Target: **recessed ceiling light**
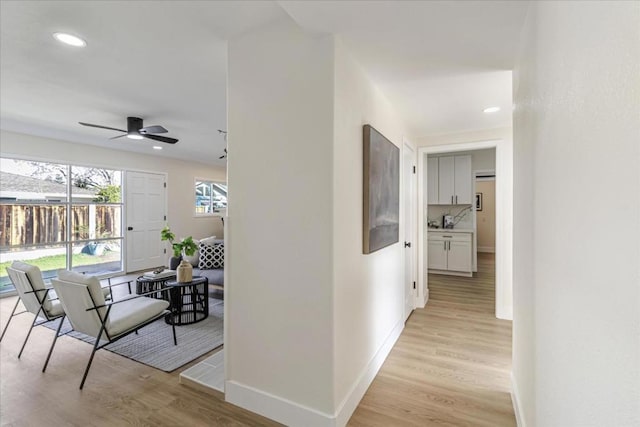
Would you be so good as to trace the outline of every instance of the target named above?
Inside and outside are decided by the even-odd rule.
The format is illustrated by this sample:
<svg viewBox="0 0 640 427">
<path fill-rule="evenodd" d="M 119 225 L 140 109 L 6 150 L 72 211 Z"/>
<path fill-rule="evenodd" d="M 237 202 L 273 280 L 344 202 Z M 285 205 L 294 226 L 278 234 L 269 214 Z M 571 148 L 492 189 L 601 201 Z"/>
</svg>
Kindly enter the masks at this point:
<svg viewBox="0 0 640 427">
<path fill-rule="evenodd" d="M 483 110 L 484 113 L 494 113 L 500 111 L 500 107 L 488 107 Z"/>
<path fill-rule="evenodd" d="M 143 138 L 143 136 L 135 134 L 127 134 L 127 138 L 138 140 L 144 139 Z"/>
<path fill-rule="evenodd" d="M 53 34 L 53 37 L 57 40 L 65 44 L 70 45 L 76 47 L 84 47 L 87 45 L 86 41 L 76 36 L 66 33 L 62 33 L 58 32 Z"/>
<path fill-rule="evenodd" d="M 161 150 L 164 148 L 160 146 L 153 146 L 153 149 L 157 150 Z"/>
</svg>

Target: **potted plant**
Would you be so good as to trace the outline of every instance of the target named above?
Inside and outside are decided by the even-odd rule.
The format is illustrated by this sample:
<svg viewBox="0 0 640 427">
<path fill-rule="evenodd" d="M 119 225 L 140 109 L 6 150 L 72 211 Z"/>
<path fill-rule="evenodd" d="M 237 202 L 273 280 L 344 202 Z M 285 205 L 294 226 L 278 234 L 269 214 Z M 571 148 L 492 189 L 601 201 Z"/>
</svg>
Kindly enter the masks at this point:
<svg viewBox="0 0 640 427">
<path fill-rule="evenodd" d="M 193 256 L 198 248 L 196 244 L 193 240 L 192 236 L 189 236 L 183 239 L 179 242 L 175 242 L 176 238 L 174 233 L 170 229 L 168 225 L 161 230 L 161 241 L 169 241 L 172 247 L 173 255 L 170 260 L 169 267 L 171 270 L 175 270 L 180 263 L 183 253 L 188 256 Z"/>
</svg>

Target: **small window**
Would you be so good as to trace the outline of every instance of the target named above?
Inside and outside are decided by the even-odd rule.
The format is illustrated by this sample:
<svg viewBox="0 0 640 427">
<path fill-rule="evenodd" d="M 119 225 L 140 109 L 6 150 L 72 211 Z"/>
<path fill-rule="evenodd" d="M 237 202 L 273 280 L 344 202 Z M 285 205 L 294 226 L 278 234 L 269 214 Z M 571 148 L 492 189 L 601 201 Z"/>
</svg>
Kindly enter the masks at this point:
<svg viewBox="0 0 640 427">
<path fill-rule="evenodd" d="M 195 216 L 221 215 L 227 207 L 227 187 L 226 183 L 201 179 L 196 179 L 195 184 Z"/>
</svg>

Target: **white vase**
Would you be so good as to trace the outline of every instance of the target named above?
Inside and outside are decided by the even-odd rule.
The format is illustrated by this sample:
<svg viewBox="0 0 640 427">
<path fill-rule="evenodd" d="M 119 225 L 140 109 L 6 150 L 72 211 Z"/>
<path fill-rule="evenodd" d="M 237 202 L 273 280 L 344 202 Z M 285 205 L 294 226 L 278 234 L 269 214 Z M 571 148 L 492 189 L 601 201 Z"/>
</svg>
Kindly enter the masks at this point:
<svg viewBox="0 0 640 427">
<path fill-rule="evenodd" d="M 182 260 L 177 268 L 177 282 L 182 283 L 187 283 L 192 281 L 193 273 L 193 268 L 191 264 L 186 260 Z"/>
</svg>

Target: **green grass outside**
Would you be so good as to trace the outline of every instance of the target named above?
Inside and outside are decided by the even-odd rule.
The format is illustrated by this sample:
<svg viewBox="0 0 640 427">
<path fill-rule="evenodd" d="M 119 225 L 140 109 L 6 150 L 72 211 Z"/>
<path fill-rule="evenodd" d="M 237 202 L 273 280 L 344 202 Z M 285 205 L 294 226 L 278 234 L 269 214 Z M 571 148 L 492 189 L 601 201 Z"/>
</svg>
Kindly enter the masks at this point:
<svg viewBox="0 0 640 427">
<path fill-rule="evenodd" d="M 120 260 L 121 253 L 114 251 L 105 251 L 102 256 L 98 256 L 81 253 L 77 254 L 73 254 L 72 258 L 74 267 L 98 264 Z M 59 254 L 25 261 L 30 264 L 38 266 L 42 272 L 66 268 L 66 254 Z M 0 263 L 0 280 L 8 276 L 6 269 L 8 267 L 12 264 L 12 261 Z M 0 287 L 6 286 L 3 282 L 0 282 Z"/>
</svg>

